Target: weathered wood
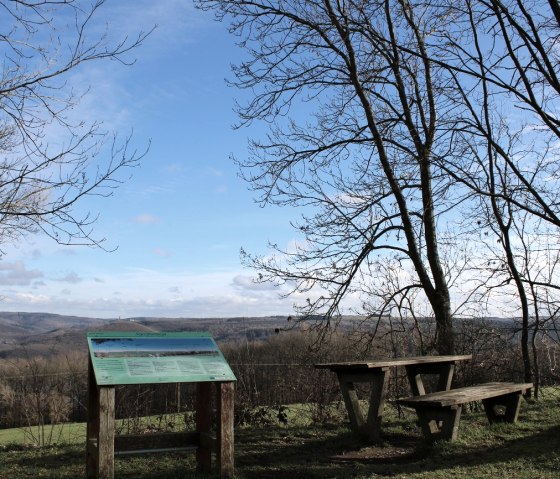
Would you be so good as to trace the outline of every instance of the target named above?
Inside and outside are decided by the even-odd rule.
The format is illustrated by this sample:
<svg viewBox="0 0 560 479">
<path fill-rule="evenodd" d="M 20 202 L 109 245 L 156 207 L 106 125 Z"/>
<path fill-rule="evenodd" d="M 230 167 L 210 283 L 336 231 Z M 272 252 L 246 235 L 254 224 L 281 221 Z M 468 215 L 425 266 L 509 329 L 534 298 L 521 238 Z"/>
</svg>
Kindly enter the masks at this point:
<svg viewBox="0 0 560 479">
<path fill-rule="evenodd" d="M 339 383 L 344 402 L 348 413 L 352 431 L 356 436 L 360 436 L 363 434 L 365 422 L 360 406 L 353 381 L 347 381 L 344 374 L 338 374 Z"/>
<path fill-rule="evenodd" d="M 458 406 L 449 406 L 451 407 L 437 408 L 428 407 L 417 409 L 417 412 L 421 428 L 425 438 L 431 441 L 442 439 L 447 440 L 454 441 L 458 436 L 459 427 L 462 407 Z"/>
<path fill-rule="evenodd" d="M 212 422 L 212 384 L 207 382 L 201 382 L 196 384 L 196 432 L 200 435 L 210 433 Z M 199 444 L 196 454 L 197 460 L 197 467 L 200 472 L 209 473 L 211 469 L 211 449 L 205 444 Z"/>
<path fill-rule="evenodd" d="M 218 421 L 217 440 L 217 450 L 219 472 L 222 479 L 233 479 L 234 475 L 234 382 L 224 382 L 222 383 L 217 383 L 217 410 Z"/>
<path fill-rule="evenodd" d="M 87 414 L 86 437 L 86 475 L 87 479 L 96 479 L 98 474 L 98 452 L 97 443 L 99 432 L 99 426 L 97 385 L 95 379 L 91 358 L 88 356 L 88 385 Z"/>
<path fill-rule="evenodd" d="M 444 362 L 440 363 L 413 364 L 405 366 L 411 389 L 413 396 L 424 395 L 426 393 L 422 379 L 422 375 L 429 374 L 438 376 L 438 382 L 436 387 L 436 391 L 444 391 L 450 389 L 455 367 L 455 362 Z"/>
<path fill-rule="evenodd" d="M 200 433 L 199 438 L 199 446 L 207 448 L 212 451 L 216 451 L 217 449 L 217 441 L 216 436 L 210 433 Z"/>
<path fill-rule="evenodd" d="M 114 437 L 115 451 L 116 454 L 123 453 L 132 453 L 137 450 L 162 449 L 183 449 L 194 446 L 198 446 L 200 437 L 199 433 L 193 432 L 168 432 L 166 433 L 155 433 L 127 435 L 119 435 Z"/>
<path fill-rule="evenodd" d="M 493 398 L 487 398 L 482 401 L 484 406 L 487 417 L 490 423 L 503 422 L 515 423 L 517 420 L 520 408 L 523 391 L 518 391 L 513 393 Z M 499 410 L 503 408 L 503 413 Z"/>
<path fill-rule="evenodd" d="M 115 404 L 115 386 L 103 386 L 98 388 L 99 414 L 98 456 L 98 479 L 114 479 L 114 432 Z"/>
<path fill-rule="evenodd" d="M 465 404 L 469 402 L 486 399 L 518 392 L 523 392 L 533 387 L 532 383 L 523 383 L 519 384 L 513 383 L 489 383 L 480 385 L 460 388 L 445 391 L 441 391 L 418 396 L 400 399 L 396 402 L 400 404 L 413 407 L 420 406 L 424 406 L 441 407 Z"/>
<path fill-rule="evenodd" d="M 386 373 L 391 369 L 387 367 L 377 368 L 361 372 L 347 371 L 337 371 L 337 376 L 341 382 L 341 378 L 345 383 L 368 383 L 374 381 L 374 376 L 384 373 Z"/>
<path fill-rule="evenodd" d="M 315 368 L 324 369 L 329 369 L 334 372 L 340 370 L 344 371 L 357 370 L 363 370 L 387 367 L 394 367 L 412 365 L 426 365 L 432 363 L 441 364 L 447 362 L 455 363 L 459 361 L 463 361 L 472 359 L 472 355 L 442 355 L 440 356 L 430 356 L 408 357 L 389 359 L 365 361 L 356 361 L 329 363 L 321 363 L 313 365 Z"/>
<path fill-rule="evenodd" d="M 118 456 L 141 455 L 152 454 L 179 453 L 182 452 L 193 451 L 193 453 L 197 446 L 187 446 L 183 447 L 156 448 L 151 447 L 146 449 L 122 450 L 121 451 L 115 450 L 115 455 Z"/>
<path fill-rule="evenodd" d="M 382 369 L 379 374 L 375 374 L 372 379 L 371 384 L 370 402 L 368 411 L 367 422 L 367 433 L 368 431 L 370 441 L 376 441 L 380 439 L 381 435 L 381 427 L 383 412 L 387 391 L 389 376 L 389 370 L 388 369 Z"/>
<path fill-rule="evenodd" d="M 86 479 L 114 479 L 114 453 L 127 454 L 178 451 L 196 448 L 198 469 L 205 473 L 211 472 L 212 452 L 216 453 L 219 476 L 225 479 L 232 479 L 234 472 L 234 387 L 235 377 L 232 373 L 218 376 L 227 382 L 219 381 L 212 373 L 200 376 L 201 382 L 196 382 L 196 432 L 159 433 L 143 435 L 128 435 L 115 437 L 115 384 L 120 384 L 118 376 L 112 377 L 110 381 L 106 381 L 108 369 L 99 368 L 101 384 L 97 384 L 94 366 L 98 367 L 94 358 L 88 355 L 88 402 L 86 440 Z M 178 382 L 184 381 L 174 375 L 163 377 L 160 371 L 154 381 L 163 382 L 175 377 Z M 213 386 L 217 388 L 217 417 L 215 421 L 213 406 Z M 216 438 L 212 436 L 212 427 L 217 424 Z M 148 378 L 138 377 L 139 383 L 144 384 Z M 184 382 L 193 382 L 188 374 Z M 128 384 L 130 380 L 122 380 Z M 132 380 L 134 375 L 130 370 Z"/>
<path fill-rule="evenodd" d="M 426 439 L 431 441 L 439 439 L 454 440 L 458 437 L 461 410 L 463 405 L 470 402 L 479 400 L 483 402 L 488 419 L 490 423 L 501 421 L 515 422 L 518 416 L 522 394 L 534 386 L 530 383 L 488 383 L 480 385 L 436 392 L 424 395 L 400 399 L 396 402 L 403 405 L 414 407 L 417 413 L 422 430 Z M 498 412 L 499 408 L 505 408 L 505 413 Z"/>
<path fill-rule="evenodd" d="M 422 374 L 434 374 L 438 376 L 437 390 L 450 389 L 456 362 L 472 359 L 472 355 L 448 355 L 446 356 L 427 356 L 398 358 L 386 360 L 341 362 L 316 364 L 316 368 L 329 369 L 337 374 L 353 433 L 357 436 L 364 437 L 374 441 L 380 439 L 383 409 L 390 369 L 396 367 L 405 367 L 413 395 L 421 395 L 426 393 L 422 379 Z M 371 383 L 371 392 L 367 420 L 364 417 L 360 407 L 354 383 Z"/>
<path fill-rule="evenodd" d="M 96 386 L 92 367 L 88 381 L 89 386 L 88 403 L 88 419 L 86 435 L 86 478 L 91 479 L 114 479 L 114 454 L 130 454 L 177 451 L 196 447 L 198 466 L 200 471 L 208 474 L 211 470 L 211 460 L 212 452 L 216 452 L 220 478 L 232 479 L 234 474 L 234 382 L 218 383 L 202 382 L 197 384 L 196 413 L 196 432 L 156 433 L 152 434 L 115 436 L 114 429 L 115 405 L 115 386 Z M 217 386 L 218 408 L 217 412 L 218 438 L 213 437 L 211 433 L 212 423 L 212 384 Z"/>
</svg>

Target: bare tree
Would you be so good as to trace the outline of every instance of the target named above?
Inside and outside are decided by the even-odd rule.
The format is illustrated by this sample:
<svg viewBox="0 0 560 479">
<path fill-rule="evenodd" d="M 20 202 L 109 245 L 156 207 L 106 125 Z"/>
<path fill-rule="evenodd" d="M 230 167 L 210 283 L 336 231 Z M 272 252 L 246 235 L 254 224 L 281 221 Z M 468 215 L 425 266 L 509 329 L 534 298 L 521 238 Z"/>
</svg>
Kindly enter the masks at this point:
<svg viewBox="0 0 560 479">
<path fill-rule="evenodd" d="M 452 353 L 454 346 L 450 293 L 440 255 L 437 224 L 460 199 L 452 197 L 451 180 L 434 164 L 434 157 L 442 156 L 451 146 L 448 126 L 439 119 L 448 116 L 448 106 L 440 92 L 446 87 L 439 71 L 428 58 L 425 41 L 438 19 L 425 15 L 425 8 L 405 1 L 224 1 L 198 1 L 203 8 L 215 9 L 218 18 L 231 17 L 231 28 L 248 52 L 250 59 L 234 68 L 236 86 L 255 91 L 253 99 L 239 110 L 242 125 L 258 119 L 272 123 L 267 141 L 253 141 L 250 158 L 239 161 L 245 177 L 260 194 L 262 204 L 288 204 L 315 208 L 315 213 L 304 218 L 297 228 L 305 237 L 305 245 L 292 252 L 275 248 L 278 255 L 271 259 L 246 255 L 244 260 L 261 271 L 261 279 L 288 283 L 296 293 L 310 292 L 308 302 L 300 310 L 301 314 L 336 318 L 347 295 L 366 288 L 371 279 L 372 258 L 383 255 L 411 266 L 412 276 L 399 293 L 421 291 L 436 323 L 434 347 L 441 353 Z M 306 113 L 307 120 L 298 121 L 288 116 L 291 108 Z M 311 295 L 315 288 L 322 289 L 318 298 Z M 406 44 L 412 53 L 399 47 Z M 383 306 L 377 312 L 379 318 L 383 313 Z"/>
<path fill-rule="evenodd" d="M 550 251 L 532 249 L 531 242 L 543 233 L 543 222 L 559 227 L 559 177 L 557 144 L 560 134 L 557 111 L 560 91 L 557 68 L 560 59 L 556 47 L 560 27 L 557 1 L 489 1 L 465 0 L 458 2 L 440 2 L 435 5 L 454 21 L 441 26 L 430 39 L 430 58 L 437 64 L 446 68 L 454 87 L 448 89 L 450 101 L 456 105 L 457 117 L 456 139 L 462 146 L 463 155 L 441 158 L 441 167 L 461 185 L 467 188 L 477 197 L 479 223 L 491 230 L 500 250 L 492 261 L 497 267 L 487 269 L 497 281 L 490 289 L 495 292 L 498 287 L 510 291 L 510 284 L 515 285 L 516 301 L 521 319 L 521 347 L 526 381 L 531 381 L 537 365 L 531 365 L 530 338 L 536 338 L 534 327 L 539 324 L 539 311 L 543 306 L 536 303 L 537 297 L 545 298 L 542 288 L 555 288 L 555 274 L 547 275 L 547 285 L 543 281 L 537 255 L 543 263 L 550 261 Z M 534 280 L 540 276 L 537 295 Z M 549 230 L 547 235 L 557 235 Z M 529 250 L 532 263 L 528 262 Z M 532 272 L 530 266 L 538 271 Z"/>
<path fill-rule="evenodd" d="M 102 125 L 73 117 L 72 111 L 87 91 L 87 87 L 80 91 L 72 87 L 70 80 L 86 63 L 113 60 L 126 64 L 133 63 L 130 53 L 144 41 L 148 33 L 141 32 L 134 38 L 122 38 L 112 42 L 108 31 L 98 31 L 94 22 L 105 0 L 97 0 L 92 3 L 73 0 L 49 1 L 45 0 L 15 1 L 0 1 L 2 20 L 0 35 L 0 50 L 2 57 L 2 72 L 0 83 L 0 240 L 4 243 L 26 233 L 41 230 L 59 243 L 101 245 L 103 239 L 92 236 L 92 226 L 97 216 L 91 213 L 79 214 L 74 207 L 83 198 L 90 195 L 109 196 L 122 180 L 125 170 L 135 165 L 145 152 L 131 149 L 130 137 L 120 140 L 102 129 Z"/>
<path fill-rule="evenodd" d="M 436 348 L 441 352 L 453 351 L 450 288 L 464 283 L 472 287 L 453 305 L 455 312 L 472 300 L 492 301 L 486 293 L 501 288 L 509 295 L 513 283 L 522 319 L 522 353 L 527 381 L 531 376 L 530 342 L 533 311 L 540 310 L 534 298 L 550 297 L 555 278 L 549 275 L 548 284 L 530 272 L 522 245 L 543 232 L 540 221 L 560 227 L 558 148 L 560 125 L 558 121 L 560 9 L 556 0 L 476 0 L 420 2 L 405 0 L 271 1 L 210 0 L 198 2 L 204 8 L 215 9 L 219 18 L 231 17 L 231 28 L 249 53 L 249 60 L 234 68 L 236 86 L 254 91 L 252 101 L 238 109 L 242 125 L 259 119 L 272 123 L 268 139 L 251 143 L 251 157 L 239 161 L 244 175 L 265 204 L 288 204 L 316 208 L 296 226 L 306 240 L 290 252 L 273 245 L 274 257 L 256 257 L 243 253 L 246 262 L 261 271 L 261 281 L 274 280 L 291 286 L 291 293 L 308 293 L 309 298 L 300 311 L 304 315 L 336 316 L 345 297 L 361 294 L 367 311 L 381 318 L 392 311 L 414 315 L 423 299 L 430 305 L 436 324 Z M 453 231 L 442 236 L 442 225 L 462 215 L 471 222 L 475 211 L 474 229 L 488 228 L 499 247 L 489 248 L 497 267 L 445 261 L 453 240 Z M 400 272 L 387 283 L 384 264 Z M 475 269 L 486 276 L 474 279 L 467 276 Z M 307 121 L 296 121 L 289 116 L 294 110 Z"/>
</svg>

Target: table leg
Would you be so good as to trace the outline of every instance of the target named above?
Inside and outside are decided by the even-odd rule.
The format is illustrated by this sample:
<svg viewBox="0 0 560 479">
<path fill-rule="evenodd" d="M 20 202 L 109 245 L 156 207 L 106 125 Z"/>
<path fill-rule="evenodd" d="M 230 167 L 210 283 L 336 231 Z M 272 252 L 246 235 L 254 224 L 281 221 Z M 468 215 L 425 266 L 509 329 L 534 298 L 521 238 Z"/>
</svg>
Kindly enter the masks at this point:
<svg viewBox="0 0 560 479">
<path fill-rule="evenodd" d="M 409 365 L 405 367 L 413 396 L 418 396 L 426 394 L 422 378 L 422 374 L 433 374 L 438 376 L 438 382 L 436 387 L 436 391 L 450 390 L 455 367 L 454 363 L 444 363 L 442 364 L 421 364 Z"/>
<path fill-rule="evenodd" d="M 413 396 L 419 396 L 425 394 L 425 390 L 422 379 L 421 374 L 422 370 L 420 368 L 411 366 L 406 366 L 406 371 L 407 375 L 410 385 Z"/>
<path fill-rule="evenodd" d="M 383 371 L 378 374 L 375 374 L 373 377 L 369 408 L 367 422 L 367 428 L 370 440 L 375 441 L 380 439 L 381 431 L 381 425 L 388 384 L 389 375 L 387 371 Z"/>
<path fill-rule="evenodd" d="M 352 431 L 356 435 L 361 435 L 364 428 L 365 421 L 361 411 L 358 398 L 355 389 L 354 382 L 348 379 L 346 374 L 340 372 L 338 375 L 341 391 L 349 417 Z"/>
<path fill-rule="evenodd" d="M 455 364 L 445 364 L 441 365 L 439 376 L 438 387 L 437 391 L 446 391 L 451 389 L 451 385 L 455 368 Z"/>
<path fill-rule="evenodd" d="M 389 368 L 383 368 L 379 370 L 371 371 L 364 373 L 337 373 L 342 394 L 350 420 L 352 430 L 354 434 L 361 437 L 365 436 L 370 440 L 375 440 L 379 439 L 384 405 L 386 396 L 389 373 L 388 375 Z M 369 383 L 371 387 L 370 402 L 368 410 L 367 420 L 364 418 L 355 389 L 355 382 Z"/>
</svg>

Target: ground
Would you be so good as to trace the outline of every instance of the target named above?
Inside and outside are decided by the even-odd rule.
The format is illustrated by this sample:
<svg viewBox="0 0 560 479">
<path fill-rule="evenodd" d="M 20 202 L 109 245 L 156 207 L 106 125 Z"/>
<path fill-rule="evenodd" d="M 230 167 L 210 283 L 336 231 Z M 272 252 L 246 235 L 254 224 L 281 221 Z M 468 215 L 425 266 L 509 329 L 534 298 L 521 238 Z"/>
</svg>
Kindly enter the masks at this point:
<svg viewBox="0 0 560 479">
<path fill-rule="evenodd" d="M 558 479 L 560 468 L 560 396 L 528 404 L 523 404 L 518 423 L 489 425 L 483 412 L 467 412 L 463 415 L 459 439 L 454 443 L 440 442 L 433 445 L 425 443 L 413 412 L 402 414 L 389 410 L 383 425 L 383 439 L 378 443 L 368 444 L 354 437 L 345 422 L 316 424 L 308 420 L 297 422 L 292 416 L 287 424 L 274 424 L 236 428 L 235 443 L 236 479 L 371 479 L 388 478 L 411 479 L 493 479 L 497 478 L 518 479 Z M 36 448 L 12 444 L 0 445 L 0 477 L 12 479 L 72 479 L 85 477 L 84 447 L 83 443 Z M 115 479 L 184 479 L 209 477 L 197 474 L 194 453 L 180 454 L 147 455 L 117 458 L 115 464 Z"/>
</svg>

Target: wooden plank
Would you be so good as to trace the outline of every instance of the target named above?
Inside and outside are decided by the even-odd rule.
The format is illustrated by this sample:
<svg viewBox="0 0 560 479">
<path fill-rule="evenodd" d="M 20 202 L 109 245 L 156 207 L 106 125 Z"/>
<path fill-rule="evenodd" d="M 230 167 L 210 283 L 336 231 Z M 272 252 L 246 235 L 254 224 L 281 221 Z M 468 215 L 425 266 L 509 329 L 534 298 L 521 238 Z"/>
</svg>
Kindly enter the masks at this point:
<svg viewBox="0 0 560 479">
<path fill-rule="evenodd" d="M 513 393 L 516 392 L 523 392 L 533 387 L 532 383 L 523 383 L 519 384 L 511 383 L 489 383 L 475 386 L 460 388 L 432 393 L 421 396 L 412 397 L 396 400 L 400 404 L 415 407 L 419 406 L 442 407 L 464 404 L 470 402 Z"/>
<path fill-rule="evenodd" d="M 114 428 L 115 406 L 115 386 L 98 387 L 99 407 L 99 425 L 98 448 L 98 479 L 114 479 Z"/>
<path fill-rule="evenodd" d="M 329 363 L 323 363 L 315 364 L 314 367 L 320 369 L 329 369 L 334 372 L 352 370 L 364 370 L 385 367 L 393 367 L 420 364 L 440 363 L 464 361 L 472 359 L 472 355 L 441 355 L 437 356 L 430 356 L 408 357 L 397 358 L 391 359 L 356 361 Z"/>
<path fill-rule="evenodd" d="M 142 449 L 147 451 L 151 448 L 157 449 L 168 448 L 184 448 L 190 446 L 199 446 L 199 433 L 193 432 L 168 432 L 166 433 L 157 433 L 130 435 L 120 435 L 115 437 L 114 441 L 116 453 L 120 453 Z"/>
<path fill-rule="evenodd" d="M 217 413 L 218 417 L 217 444 L 218 451 L 217 452 L 220 477 L 223 479 L 233 479 L 234 475 L 234 382 L 217 383 L 218 393 L 218 409 Z"/>
<path fill-rule="evenodd" d="M 348 383 L 365 382 L 375 382 L 377 381 L 376 377 L 387 372 L 391 369 L 387 367 L 377 368 L 373 370 L 361 371 L 339 371 L 337 374 L 340 382 Z"/>
<path fill-rule="evenodd" d="M 191 451 L 195 450 L 197 446 L 187 446 L 183 447 L 156 448 L 128 450 L 114 451 L 116 456 L 141 455 L 149 454 L 168 453 L 175 453 Z"/>
<path fill-rule="evenodd" d="M 212 451 L 216 451 L 217 449 L 217 441 L 216 437 L 212 434 L 208 433 L 200 433 L 199 438 L 199 446 L 207 448 Z"/>
</svg>

